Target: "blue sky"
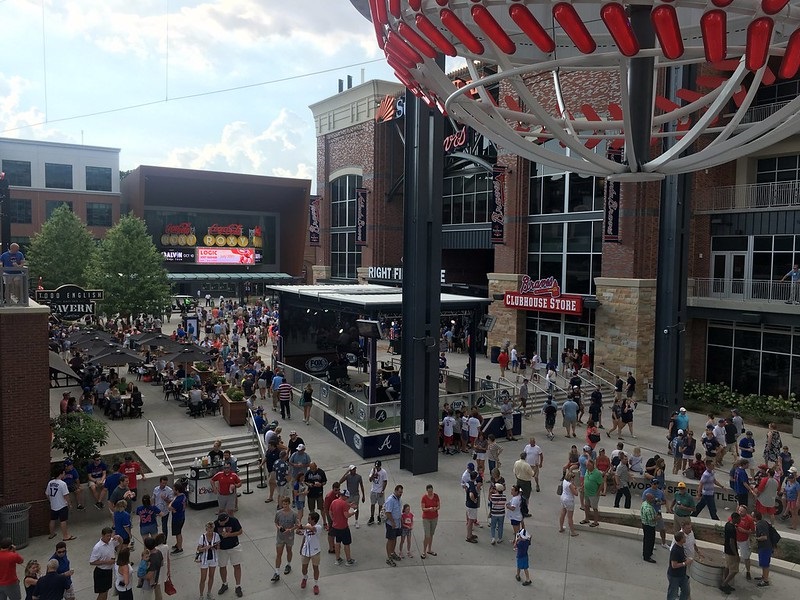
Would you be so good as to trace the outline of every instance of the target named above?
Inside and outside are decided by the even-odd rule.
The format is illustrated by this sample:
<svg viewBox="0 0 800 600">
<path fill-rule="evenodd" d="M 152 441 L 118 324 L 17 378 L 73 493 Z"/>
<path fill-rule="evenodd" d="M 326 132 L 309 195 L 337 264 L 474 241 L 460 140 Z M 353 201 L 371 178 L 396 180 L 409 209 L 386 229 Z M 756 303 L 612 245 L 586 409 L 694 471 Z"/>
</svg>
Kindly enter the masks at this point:
<svg viewBox="0 0 800 600">
<path fill-rule="evenodd" d="M 356 85 L 364 68 L 365 78 L 395 80 L 375 42 L 372 27 L 346 0 L 127 0 L 0 0 L 3 58 L 0 64 L 0 137 L 58 141 L 121 148 L 120 169 L 129 169 L 145 164 L 315 179 L 316 142 L 310 104 L 337 93 L 337 81 L 351 74 Z"/>
</svg>

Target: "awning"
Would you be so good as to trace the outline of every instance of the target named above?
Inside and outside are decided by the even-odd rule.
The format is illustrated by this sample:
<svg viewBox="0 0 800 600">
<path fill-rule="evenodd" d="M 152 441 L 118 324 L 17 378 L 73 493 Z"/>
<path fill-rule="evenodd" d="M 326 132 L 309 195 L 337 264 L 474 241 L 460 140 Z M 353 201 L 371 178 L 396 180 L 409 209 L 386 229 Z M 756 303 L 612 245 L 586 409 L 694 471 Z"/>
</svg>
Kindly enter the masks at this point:
<svg viewBox="0 0 800 600">
<path fill-rule="evenodd" d="M 49 350 L 49 365 L 51 372 L 51 380 L 56 379 L 56 378 L 52 376 L 53 370 L 57 373 L 62 374 L 79 382 L 81 381 L 80 377 L 75 372 L 72 368 L 58 353 Z"/>
<path fill-rule="evenodd" d="M 250 281 L 278 283 L 279 282 L 290 282 L 296 279 L 290 275 L 285 273 L 255 272 L 248 272 L 222 273 L 218 272 L 206 273 L 168 273 L 167 277 L 171 281 L 210 281 L 214 280 L 235 281 Z"/>
</svg>

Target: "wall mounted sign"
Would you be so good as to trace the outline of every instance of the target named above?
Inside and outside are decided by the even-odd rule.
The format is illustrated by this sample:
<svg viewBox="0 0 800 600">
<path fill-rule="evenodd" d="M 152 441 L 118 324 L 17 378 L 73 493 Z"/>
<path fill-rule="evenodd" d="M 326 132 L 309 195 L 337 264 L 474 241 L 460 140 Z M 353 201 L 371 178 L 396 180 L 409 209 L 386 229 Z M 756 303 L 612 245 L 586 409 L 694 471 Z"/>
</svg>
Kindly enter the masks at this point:
<svg viewBox="0 0 800 600">
<path fill-rule="evenodd" d="M 492 244 L 502 244 L 505 242 L 504 229 L 504 225 L 506 206 L 505 189 L 506 171 L 506 167 L 496 166 L 493 173 L 492 190 L 493 208 L 491 216 L 491 229 L 490 240 Z"/>
<path fill-rule="evenodd" d="M 310 196 L 309 213 L 309 242 L 310 246 L 320 246 L 320 233 L 321 229 L 320 224 L 320 214 L 321 196 Z"/>
<path fill-rule="evenodd" d="M 368 267 L 367 278 L 370 279 L 385 281 L 400 282 L 403 280 L 403 267 L 393 267 L 371 266 L 373 267 Z M 440 273 L 440 283 L 445 283 L 446 270 L 442 269 Z"/>
<path fill-rule="evenodd" d="M 54 290 L 36 290 L 35 295 L 36 301 L 50 306 L 52 313 L 58 315 L 62 320 L 75 321 L 88 315 L 96 315 L 96 301 L 104 299 L 104 290 L 91 289 L 87 290 L 72 284 L 65 284 Z"/>
<path fill-rule="evenodd" d="M 553 276 L 533 281 L 529 276 L 524 276 L 518 291 L 505 291 L 504 296 L 504 306 L 508 308 L 565 314 L 581 315 L 583 311 L 583 297 L 575 295 L 562 295 L 558 281 Z"/>
<path fill-rule="evenodd" d="M 363 246 L 367 244 L 367 189 L 363 188 L 358 188 L 355 190 L 356 194 L 356 221 L 355 244 L 357 246 Z"/>
<path fill-rule="evenodd" d="M 603 242 L 620 242 L 619 220 L 620 214 L 620 199 L 621 185 L 620 180 L 606 180 L 605 184 L 604 201 L 604 219 Z M 616 150 L 609 150 L 608 157 L 616 162 L 622 163 L 623 159 L 623 154 L 621 149 Z"/>
<path fill-rule="evenodd" d="M 405 97 L 402 95 L 398 97 L 387 95 L 380 103 L 376 112 L 375 121 L 379 123 L 384 122 L 388 122 L 402 118 L 405 114 Z"/>
</svg>

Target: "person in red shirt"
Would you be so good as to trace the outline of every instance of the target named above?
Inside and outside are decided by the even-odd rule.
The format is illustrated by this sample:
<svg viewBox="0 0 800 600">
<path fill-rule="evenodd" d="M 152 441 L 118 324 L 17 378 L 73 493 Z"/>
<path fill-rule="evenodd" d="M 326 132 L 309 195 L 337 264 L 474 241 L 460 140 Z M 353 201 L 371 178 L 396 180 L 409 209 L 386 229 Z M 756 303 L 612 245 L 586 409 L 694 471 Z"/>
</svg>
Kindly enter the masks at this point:
<svg viewBox="0 0 800 600">
<path fill-rule="evenodd" d="M 138 462 L 134 461 L 131 455 L 124 455 L 124 462 L 120 465 L 119 472 L 128 479 L 129 488 L 134 494 L 134 499 L 136 499 L 137 489 L 138 483 L 137 476 L 144 480 L 145 476 L 141 468 L 141 466 Z"/>
<path fill-rule="evenodd" d="M 329 544 L 328 554 L 335 554 L 334 536 L 331 523 L 330 508 L 333 501 L 338 497 L 341 483 L 336 481 L 333 482 L 331 491 L 324 497 L 322 515 L 325 528 L 328 532 L 328 546 Z"/>
<path fill-rule="evenodd" d="M 743 560 L 746 568 L 746 579 L 751 581 L 751 574 L 750 570 L 751 564 L 750 556 L 751 552 L 750 543 L 750 538 L 755 532 L 755 521 L 748 513 L 747 506 L 743 505 L 739 505 L 737 511 L 740 516 L 740 520 L 736 527 L 736 540 L 739 547 L 739 552 L 740 560 Z"/>
<path fill-rule="evenodd" d="M 225 513 L 231 516 L 235 513 L 236 491 L 243 484 L 237 474 L 233 472 L 231 462 L 224 462 L 222 471 L 218 471 L 211 479 L 211 483 L 218 499 L 218 514 Z"/>
<path fill-rule="evenodd" d="M 432 542 L 438 520 L 438 512 L 440 508 L 440 499 L 438 494 L 434 493 L 432 484 L 426 485 L 426 494 L 421 497 L 421 506 L 424 537 L 423 546 L 423 550 L 420 556 L 424 559 L 429 554 L 433 556 L 438 556 L 432 549 Z"/>
<path fill-rule="evenodd" d="M 503 349 L 498 356 L 497 361 L 500 368 L 500 378 L 505 377 L 505 373 L 508 368 L 510 358 L 507 350 Z"/>
<path fill-rule="evenodd" d="M 21 598 L 21 594 L 16 570 L 16 566 L 24 562 L 23 557 L 17 553 L 10 538 L 3 538 L 0 542 L 0 595 L 5 598 L 13 599 L 17 599 Z"/>
<path fill-rule="evenodd" d="M 329 511 L 335 544 L 336 565 L 340 565 L 343 561 L 340 554 L 342 544 L 344 547 L 344 551 L 347 565 L 352 565 L 356 562 L 351 557 L 350 547 L 352 540 L 351 534 L 348 523 L 348 519 L 355 514 L 355 510 L 349 502 L 349 493 L 346 489 L 340 491 L 336 499 L 332 500 Z"/>
</svg>

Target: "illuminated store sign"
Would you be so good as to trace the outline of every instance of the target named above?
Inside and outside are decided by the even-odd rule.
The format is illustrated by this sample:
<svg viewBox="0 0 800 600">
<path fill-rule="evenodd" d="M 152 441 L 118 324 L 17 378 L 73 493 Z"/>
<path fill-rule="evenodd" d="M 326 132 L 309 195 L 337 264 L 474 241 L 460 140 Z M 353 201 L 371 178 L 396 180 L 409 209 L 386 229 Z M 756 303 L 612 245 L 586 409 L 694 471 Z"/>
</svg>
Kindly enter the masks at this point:
<svg viewBox="0 0 800 600">
<path fill-rule="evenodd" d="M 529 276 L 524 276 L 518 291 L 505 291 L 504 296 L 504 306 L 511 309 L 526 310 L 566 314 L 581 315 L 583 310 L 583 300 L 582 296 L 562 295 L 558 281 L 553 276 L 533 281 Z"/>
</svg>

